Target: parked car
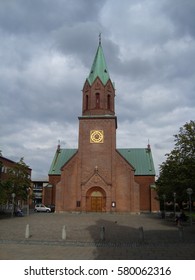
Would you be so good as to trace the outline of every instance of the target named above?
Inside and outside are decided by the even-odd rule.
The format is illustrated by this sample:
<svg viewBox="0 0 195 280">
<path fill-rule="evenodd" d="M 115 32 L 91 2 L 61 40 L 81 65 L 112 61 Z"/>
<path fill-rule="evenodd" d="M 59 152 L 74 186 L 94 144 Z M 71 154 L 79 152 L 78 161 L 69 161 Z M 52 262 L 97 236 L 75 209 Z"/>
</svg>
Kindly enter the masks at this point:
<svg viewBox="0 0 195 280">
<path fill-rule="evenodd" d="M 36 204 L 34 210 L 36 212 L 49 212 L 47 213 L 51 212 L 51 208 L 47 207 L 43 204 Z"/>
</svg>

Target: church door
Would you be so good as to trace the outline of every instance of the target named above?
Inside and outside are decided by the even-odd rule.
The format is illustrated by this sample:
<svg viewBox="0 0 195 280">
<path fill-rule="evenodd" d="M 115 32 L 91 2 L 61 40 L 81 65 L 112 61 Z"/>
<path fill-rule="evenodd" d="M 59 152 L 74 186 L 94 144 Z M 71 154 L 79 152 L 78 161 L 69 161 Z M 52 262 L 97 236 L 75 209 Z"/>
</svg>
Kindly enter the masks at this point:
<svg viewBox="0 0 195 280">
<path fill-rule="evenodd" d="M 87 194 L 87 211 L 98 212 L 106 211 L 105 210 L 106 200 L 106 196 L 104 190 L 99 187 L 94 187 L 90 189 Z"/>
<path fill-rule="evenodd" d="M 101 212 L 102 210 L 102 197 L 91 197 L 91 211 L 96 212 Z"/>
</svg>

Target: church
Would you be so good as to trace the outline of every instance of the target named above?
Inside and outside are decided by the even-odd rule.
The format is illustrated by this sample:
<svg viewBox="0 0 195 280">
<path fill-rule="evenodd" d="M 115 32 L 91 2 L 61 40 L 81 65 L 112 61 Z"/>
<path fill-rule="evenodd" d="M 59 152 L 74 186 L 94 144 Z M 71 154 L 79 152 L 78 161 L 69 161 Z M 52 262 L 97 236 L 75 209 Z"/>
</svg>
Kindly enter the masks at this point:
<svg viewBox="0 0 195 280">
<path fill-rule="evenodd" d="M 48 204 L 55 204 L 55 211 L 59 213 L 64 212 L 126 212 L 132 213 L 149 212 L 154 212 L 159 210 L 159 204 L 155 188 L 155 172 L 151 149 L 149 144 L 146 148 L 116 148 L 117 117 L 115 114 L 115 87 L 110 78 L 101 42 L 100 40 L 90 72 L 84 83 L 82 94 L 82 115 L 78 117 L 79 125 L 79 130 L 78 149 L 62 149 L 58 144 L 49 172 L 49 183 L 48 187 L 44 188 L 43 197 L 43 203 Z"/>
</svg>

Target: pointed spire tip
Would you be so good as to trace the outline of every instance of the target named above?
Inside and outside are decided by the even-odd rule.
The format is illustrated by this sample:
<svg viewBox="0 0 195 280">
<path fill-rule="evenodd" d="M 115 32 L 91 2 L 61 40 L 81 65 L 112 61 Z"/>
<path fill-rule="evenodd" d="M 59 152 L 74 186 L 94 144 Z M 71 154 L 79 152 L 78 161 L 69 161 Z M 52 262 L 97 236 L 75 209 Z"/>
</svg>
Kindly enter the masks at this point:
<svg viewBox="0 0 195 280">
<path fill-rule="evenodd" d="M 101 45 L 101 31 L 99 34 L 99 45 Z"/>
</svg>

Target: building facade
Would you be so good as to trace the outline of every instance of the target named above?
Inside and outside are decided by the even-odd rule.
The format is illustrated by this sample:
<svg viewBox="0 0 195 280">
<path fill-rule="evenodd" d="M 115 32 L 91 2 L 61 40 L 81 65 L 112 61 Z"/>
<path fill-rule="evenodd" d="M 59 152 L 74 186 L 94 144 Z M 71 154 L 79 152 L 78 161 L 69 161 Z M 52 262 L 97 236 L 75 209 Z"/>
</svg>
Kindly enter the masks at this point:
<svg viewBox="0 0 195 280">
<path fill-rule="evenodd" d="M 17 163 L 9 159 L 2 156 L 0 156 L 0 181 L 4 181 L 9 180 L 10 176 L 10 170 L 14 169 L 16 167 Z M 31 168 L 27 168 L 29 176 L 29 178 L 31 178 L 31 174 L 32 170 Z"/>
<path fill-rule="evenodd" d="M 20 173 L 24 171 L 23 176 L 27 176 L 25 177 L 28 178 L 29 182 L 29 186 L 28 187 L 25 191 L 30 194 L 31 189 L 30 191 L 31 174 L 32 170 L 27 165 L 25 171 L 18 170 L 18 163 L 11 160 L 2 156 L 0 156 L 0 183 L 12 182 L 10 181 L 14 180 L 15 182 L 15 186 L 13 182 L 12 189 L 12 194 L 6 187 L 4 195 L 5 196 L 7 200 L 6 204 L 4 204 L 0 205 L 0 209 L 3 210 L 12 210 L 12 204 L 20 206 L 24 206 L 28 203 L 29 206 L 30 202 L 29 198 L 27 199 L 28 195 L 25 200 L 24 198 L 25 197 L 21 195 L 20 190 L 23 186 L 20 185 L 17 180 L 18 180 L 18 174 L 22 174 Z M 2 191 L 4 187 L 5 188 L 2 183 Z"/>
<path fill-rule="evenodd" d="M 33 179 L 32 182 L 32 195 L 33 199 L 32 199 L 33 201 L 32 202 L 34 207 L 35 204 L 42 203 L 44 192 L 44 188 L 48 187 L 48 179 Z"/>
<path fill-rule="evenodd" d="M 51 203 L 55 203 L 56 207 L 56 212 L 73 211 L 102 212 L 132 212 L 137 213 L 141 211 L 159 211 L 159 204 L 156 199 L 155 182 L 155 173 L 152 155 L 150 147 L 137 149 L 128 148 L 126 149 L 116 149 L 116 140 L 117 118 L 115 114 L 115 88 L 110 78 L 101 43 L 100 41 L 96 53 L 89 75 L 85 81 L 83 89 L 82 116 L 79 116 L 79 130 L 78 149 L 61 149 L 59 144 L 54 157 L 49 173 L 49 184 L 53 187 L 50 190 Z"/>
</svg>

